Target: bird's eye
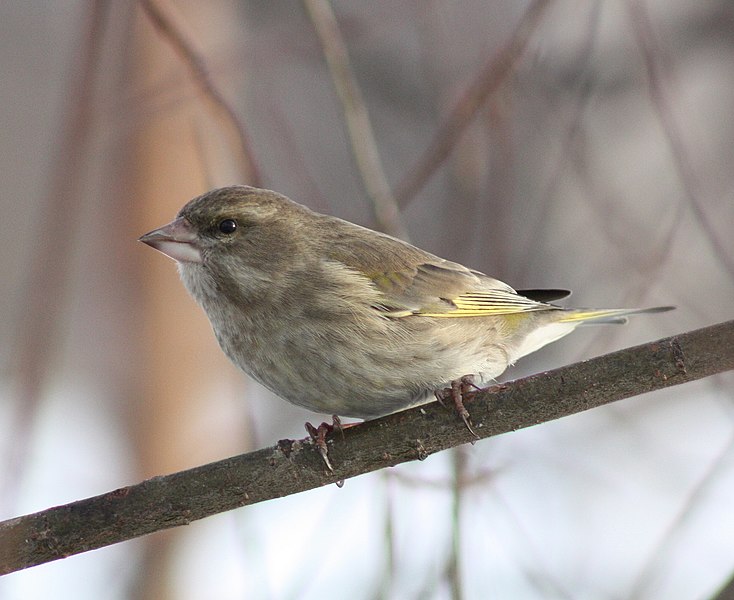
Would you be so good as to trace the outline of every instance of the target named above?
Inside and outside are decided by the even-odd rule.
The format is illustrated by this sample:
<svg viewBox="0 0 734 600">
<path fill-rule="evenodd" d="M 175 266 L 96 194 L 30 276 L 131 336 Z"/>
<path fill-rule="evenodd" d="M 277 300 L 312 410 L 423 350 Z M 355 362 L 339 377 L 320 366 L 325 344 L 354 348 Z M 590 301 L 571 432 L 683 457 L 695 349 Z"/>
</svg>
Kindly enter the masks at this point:
<svg viewBox="0 0 734 600">
<path fill-rule="evenodd" d="M 221 233 L 228 234 L 232 234 L 237 228 L 237 222 L 232 219 L 224 219 L 218 224 L 218 228 Z"/>
</svg>

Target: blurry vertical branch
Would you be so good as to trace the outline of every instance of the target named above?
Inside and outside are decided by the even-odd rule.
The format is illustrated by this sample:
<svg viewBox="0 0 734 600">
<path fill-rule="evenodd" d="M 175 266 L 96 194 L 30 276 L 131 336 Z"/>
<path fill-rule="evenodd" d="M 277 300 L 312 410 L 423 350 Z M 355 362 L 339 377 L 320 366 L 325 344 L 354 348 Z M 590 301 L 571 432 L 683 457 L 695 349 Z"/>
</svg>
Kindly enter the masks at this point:
<svg viewBox="0 0 734 600">
<path fill-rule="evenodd" d="M 554 205 L 553 201 L 562 185 L 569 168 L 575 168 L 578 175 L 587 185 L 591 185 L 582 159 L 578 156 L 580 143 L 583 138 L 583 122 L 593 97 L 592 93 L 597 75 L 591 64 L 597 50 L 597 44 L 600 28 L 602 2 L 594 2 L 589 12 L 589 18 L 583 40 L 578 51 L 574 71 L 577 75 L 573 87 L 573 109 L 569 111 L 570 119 L 565 122 L 564 130 L 559 152 L 548 159 L 553 161 L 554 167 L 549 170 L 550 176 L 539 197 L 542 203 L 537 217 L 529 224 L 528 239 L 532 239 L 538 248 L 543 247 L 543 242 L 550 233 L 547 223 Z M 515 268 L 515 277 L 522 282 L 527 276 L 531 261 L 524 261 Z M 589 198 L 599 197 L 600 193 L 588 193 Z M 601 228 L 601 234 L 609 235 L 607 228 Z M 591 207 L 596 208 L 596 204 L 590 203 Z M 559 115 L 559 119 L 563 119 L 564 115 Z"/>
<path fill-rule="evenodd" d="M 628 597 L 633 598 L 655 597 L 658 583 L 657 577 L 666 564 L 665 559 L 682 545 L 687 543 L 686 536 L 695 521 L 696 512 L 701 510 L 701 506 L 705 506 L 706 499 L 714 488 L 729 477 L 731 466 L 731 459 L 734 449 L 734 435 L 730 434 L 728 443 L 722 447 L 720 452 L 704 471 L 702 476 L 691 489 L 686 501 L 682 504 L 656 542 L 654 546 L 648 554 L 648 558 L 639 570 L 633 584 L 629 589 Z M 725 600 L 734 598 L 734 589 L 730 596 L 711 595 L 711 599 L 718 598 Z"/>
<path fill-rule="evenodd" d="M 401 222 L 398 205 L 391 191 L 382 164 L 366 106 L 359 86 L 352 70 L 347 49 L 329 0 L 303 0 L 318 35 L 337 92 L 342 105 L 355 161 L 373 206 L 374 213 L 379 227 L 384 232 L 407 241 L 407 232 Z"/>
<path fill-rule="evenodd" d="M 418 194 L 428 180 L 447 158 L 465 130 L 489 96 L 503 84 L 512 72 L 523 53 L 545 10 L 550 5 L 552 0 L 535 0 L 527 10 L 507 44 L 489 59 L 463 93 L 457 103 L 440 126 L 429 146 L 413 168 L 398 186 L 395 195 L 400 206 L 405 206 Z"/>
<path fill-rule="evenodd" d="M 212 79 L 203 57 L 195 48 L 194 42 L 185 35 L 182 28 L 176 22 L 171 6 L 163 8 L 163 2 L 154 0 L 140 0 L 140 4 L 155 27 L 169 42 L 189 69 L 204 98 L 208 100 L 224 126 L 224 131 L 232 134 L 235 139 L 235 144 L 239 146 L 244 182 L 257 187 L 262 187 L 262 176 L 257 163 L 245 125 L 234 109 L 227 101 Z"/>
<path fill-rule="evenodd" d="M 652 25 L 644 4 L 638 0 L 626 0 L 631 28 L 635 35 L 641 51 L 647 73 L 648 88 L 652 105 L 655 111 L 667 140 L 683 190 L 693 214 L 709 242 L 716 257 L 729 274 L 730 278 L 734 281 L 734 262 L 716 232 L 708 216 L 701 197 L 701 186 L 695 173 L 680 130 L 673 113 L 664 85 L 664 79 L 660 65 L 661 48 L 656 44 Z"/>
<path fill-rule="evenodd" d="M 43 221 L 37 228 L 44 233 L 38 236 L 32 247 L 35 251 L 30 260 L 15 343 L 15 362 L 13 366 L 18 400 L 18 413 L 12 430 L 14 434 L 6 481 L 0 483 L 3 500 L 12 505 L 15 494 L 9 482 L 21 480 L 18 476 L 26 459 L 27 447 L 43 388 L 47 378 L 49 364 L 58 345 L 59 325 L 67 294 L 67 283 L 70 279 L 69 266 L 83 196 L 81 189 L 93 119 L 94 98 L 108 6 L 107 0 L 98 0 L 90 4 L 86 30 L 70 81 L 63 128 L 40 216 Z"/>
<path fill-rule="evenodd" d="M 177 526 L 231 509 L 289 495 L 409 461 L 417 460 L 475 439 L 454 412 L 435 401 L 349 428 L 333 438 L 329 451 L 334 471 L 327 471 L 319 454 L 309 440 L 282 440 L 275 446 L 161 477 L 90 498 L 0 523 L 0 575 Z M 734 321 L 730 321 L 619 351 L 477 392 L 469 404 L 475 430 L 482 439 L 542 423 L 651 391 L 663 389 L 734 369 Z"/>
</svg>

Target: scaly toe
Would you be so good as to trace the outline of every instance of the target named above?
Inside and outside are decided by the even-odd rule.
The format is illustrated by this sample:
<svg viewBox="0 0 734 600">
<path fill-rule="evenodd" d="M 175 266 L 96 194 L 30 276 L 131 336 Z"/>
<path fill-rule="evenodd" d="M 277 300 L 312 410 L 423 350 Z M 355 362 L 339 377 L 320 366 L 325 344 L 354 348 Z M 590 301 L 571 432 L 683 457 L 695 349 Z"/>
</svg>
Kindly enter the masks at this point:
<svg viewBox="0 0 734 600">
<path fill-rule="evenodd" d="M 321 423 L 318 427 L 314 427 L 310 422 L 306 422 L 305 427 L 309 435 L 313 441 L 316 448 L 323 460 L 327 468 L 330 472 L 334 471 L 328 456 L 328 449 L 326 440 L 326 436 L 332 431 L 334 430 L 335 426 L 327 423 Z M 335 415 L 334 420 L 336 424 L 337 422 L 341 431 L 341 423 Z"/>
<path fill-rule="evenodd" d="M 469 397 L 476 390 L 481 389 L 473 383 L 473 376 L 467 375 L 451 382 L 450 387 L 442 390 L 438 390 L 434 393 L 437 399 L 444 407 L 446 400 L 451 399 L 457 413 L 461 418 L 467 429 L 476 439 L 480 439 L 472 426 L 470 415 L 464 404 L 464 399 Z"/>
</svg>

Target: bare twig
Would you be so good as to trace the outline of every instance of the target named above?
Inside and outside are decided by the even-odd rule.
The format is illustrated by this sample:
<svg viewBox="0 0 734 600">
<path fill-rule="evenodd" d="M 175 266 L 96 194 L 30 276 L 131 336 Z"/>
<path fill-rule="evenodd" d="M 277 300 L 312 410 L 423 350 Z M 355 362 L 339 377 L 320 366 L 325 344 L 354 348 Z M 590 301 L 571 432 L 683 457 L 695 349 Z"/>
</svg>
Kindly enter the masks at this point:
<svg viewBox="0 0 734 600">
<path fill-rule="evenodd" d="M 262 177 L 244 124 L 234 109 L 227 101 L 212 79 L 203 56 L 196 50 L 194 42 L 185 35 L 183 28 L 178 25 L 171 6 L 164 6 L 166 0 L 140 0 L 140 4 L 154 26 L 168 41 L 190 71 L 195 82 L 206 99 L 210 101 L 218 117 L 223 121 L 226 131 L 233 134 L 239 147 L 244 181 L 254 186 L 262 186 Z"/>
<path fill-rule="evenodd" d="M 522 560 L 518 566 L 528 582 L 537 590 L 537 597 L 564 599 L 574 599 L 575 595 L 564 588 L 553 572 L 548 563 L 549 556 L 545 547 L 539 547 L 533 535 L 527 529 L 518 516 L 514 506 L 501 493 L 496 487 L 493 491 L 493 498 L 497 506 L 496 510 L 512 530 L 511 534 L 514 539 L 520 541 L 523 547 Z"/>
<path fill-rule="evenodd" d="M 586 32 L 577 55 L 577 62 L 572 71 L 578 73 L 570 119 L 560 141 L 559 150 L 553 158 L 555 165 L 551 171 L 549 181 L 545 183 L 538 209 L 534 211 L 534 224 L 526 235 L 526 240 L 532 240 L 533 247 L 529 249 L 536 252 L 543 248 L 546 236 L 550 234 L 549 217 L 552 207 L 556 206 L 555 197 L 564 179 L 566 168 L 571 165 L 576 166 L 573 150 L 578 146 L 583 130 L 583 121 L 592 98 L 595 74 L 591 66 L 598 38 L 602 3 L 597 1 L 591 5 Z M 531 261 L 523 261 L 515 275 L 518 281 L 525 281 Z"/>
<path fill-rule="evenodd" d="M 643 0 L 627 0 L 629 20 L 641 51 L 647 73 L 648 86 L 651 102 L 667 140 L 685 194 L 694 216 L 702 229 L 717 258 L 734 282 L 734 263 L 729 252 L 717 234 L 707 215 L 700 197 L 700 186 L 672 110 L 663 87 L 663 77 L 655 57 L 661 50 L 656 46 L 652 27 Z"/>
<path fill-rule="evenodd" d="M 451 591 L 451 600 L 460 600 L 464 597 L 462 584 L 463 578 L 461 574 L 462 520 L 462 507 L 464 492 L 463 482 L 466 477 L 467 461 L 465 449 L 456 447 L 453 451 L 453 469 L 454 479 L 451 486 L 452 492 L 451 525 L 451 550 L 447 556 L 446 575 Z"/>
<path fill-rule="evenodd" d="M 389 598 L 394 596 L 393 589 L 395 582 L 396 565 L 395 512 L 394 502 L 395 490 L 394 479 L 390 470 L 385 470 L 381 473 L 384 493 L 383 553 L 384 553 L 382 569 L 382 574 L 379 579 L 380 583 L 375 596 L 375 599 Z"/>
<path fill-rule="evenodd" d="M 471 82 L 438 130 L 429 146 L 415 166 L 397 188 L 395 195 L 400 206 L 407 205 L 449 155 L 464 131 L 488 97 L 504 83 L 513 70 L 523 52 L 545 9 L 550 5 L 552 0 L 535 0 L 526 11 L 508 43 L 484 65 L 475 79 Z"/>
<path fill-rule="evenodd" d="M 0 523 L 0 575 L 197 520 L 224 511 L 318 487 L 426 456 L 475 439 L 455 413 L 434 402 L 351 427 L 330 441 L 329 454 L 335 471 L 327 471 L 319 454 L 308 440 L 282 440 L 275 446 L 162 477 L 158 477 L 102 495 Z M 691 381 L 734 368 L 734 320 L 624 350 L 477 392 L 468 405 L 475 430 L 482 439 L 555 419 L 635 395 Z"/>
<path fill-rule="evenodd" d="M 706 495 L 714 484 L 721 481 L 722 476 L 729 471 L 734 447 L 734 436 L 731 436 L 728 442 L 709 465 L 667 527 L 658 541 L 648 554 L 648 558 L 638 575 L 627 596 L 629 598 L 643 598 L 647 596 L 652 586 L 656 568 L 660 569 L 663 564 L 670 565 L 664 561 L 674 550 L 674 542 L 679 540 L 685 530 L 685 525 L 689 524 L 696 509 L 700 507 Z"/>
<path fill-rule="evenodd" d="M 353 152 L 356 163 L 367 192 L 371 200 L 376 220 L 381 230 L 407 241 L 407 232 L 401 222 L 397 203 L 392 193 L 383 168 L 366 106 L 359 86 L 352 70 L 347 49 L 329 0 L 303 0 L 322 46 L 330 73 L 342 105 Z"/>
</svg>

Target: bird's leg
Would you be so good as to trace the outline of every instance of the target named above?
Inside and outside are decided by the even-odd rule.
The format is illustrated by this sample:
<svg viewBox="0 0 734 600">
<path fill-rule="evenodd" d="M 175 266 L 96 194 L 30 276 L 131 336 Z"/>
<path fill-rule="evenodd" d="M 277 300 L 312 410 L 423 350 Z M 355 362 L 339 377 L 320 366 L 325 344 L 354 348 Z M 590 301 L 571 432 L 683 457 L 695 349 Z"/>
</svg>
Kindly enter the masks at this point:
<svg viewBox="0 0 734 600">
<path fill-rule="evenodd" d="M 316 428 L 309 422 L 305 422 L 305 427 L 309 435 L 313 441 L 326 466 L 330 472 L 333 472 L 333 468 L 328 457 L 328 449 L 326 439 L 328 434 L 336 430 L 341 432 L 343 438 L 343 427 L 338 415 L 333 415 L 331 424 L 323 422 Z"/>
<path fill-rule="evenodd" d="M 472 375 L 466 375 L 458 379 L 451 381 L 450 387 L 435 392 L 435 396 L 440 403 L 445 406 L 444 401 L 450 398 L 454 405 L 456 411 L 461 418 L 468 430 L 478 439 L 480 439 L 472 427 L 470 415 L 464 404 L 464 398 L 468 398 L 469 394 L 480 389 L 477 385 L 474 384 Z"/>
</svg>

